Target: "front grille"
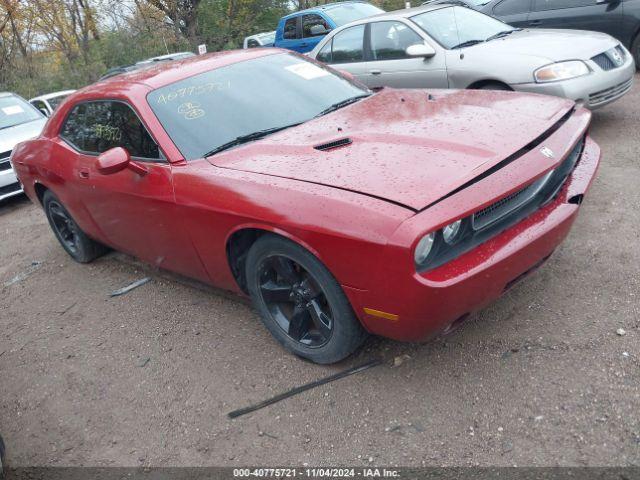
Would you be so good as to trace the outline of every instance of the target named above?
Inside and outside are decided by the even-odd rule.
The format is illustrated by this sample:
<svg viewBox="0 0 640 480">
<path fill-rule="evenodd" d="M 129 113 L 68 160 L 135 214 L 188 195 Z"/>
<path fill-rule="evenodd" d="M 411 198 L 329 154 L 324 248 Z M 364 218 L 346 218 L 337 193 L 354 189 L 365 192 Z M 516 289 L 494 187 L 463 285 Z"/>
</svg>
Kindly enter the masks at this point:
<svg viewBox="0 0 640 480">
<path fill-rule="evenodd" d="M 632 78 L 624 82 L 598 92 L 589 95 L 589 106 L 595 106 L 613 100 L 623 95 L 629 91 L 632 86 L 633 80 Z"/>
<path fill-rule="evenodd" d="M 546 194 L 542 200 L 546 200 L 556 195 L 558 191 L 562 186 L 569 173 L 574 169 L 583 148 L 584 141 L 580 141 L 574 148 L 560 166 L 526 187 L 503 198 L 483 209 L 475 213 L 472 217 L 472 226 L 474 230 L 481 230 L 507 217 L 513 212 L 524 206 L 532 201 L 544 190 Z"/>
<path fill-rule="evenodd" d="M 471 216 L 470 222 L 463 229 L 462 237 L 456 245 L 438 254 L 428 263 L 420 267 L 419 271 L 424 272 L 438 267 L 469 251 L 522 221 L 555 199 L 580 160 L 583 150 L 586 137 L 583 137 L 561 163 L 554 169 L 522 189 L 502 198 Z"/>
<path fill-rule="evenodd" d="M 11 151 L 6 151 L 8 152 L 4 152 L 0 153 L 0 171 L 5 171 L 11 169 L 11 165 L 9 160 L 10 154 L 11 156 Z"/>
<path fill-rule="evenodd" d="M 592 60 L 603 70 L 608 71 L 614 69 L 616 66 L 614 62 L 609 57 L 606 53 L 602 53 L 592 58 Z"/>
<path fill-rule="evenodd" d="M 601 69 L 605 71 L 609 71 L 622 66 L 626 60 L 626 53 L 624 49 L 620 44 L 618 46 L 600 54 L 593 57 L 591 60 L 598 65 Z"/>
</svg>

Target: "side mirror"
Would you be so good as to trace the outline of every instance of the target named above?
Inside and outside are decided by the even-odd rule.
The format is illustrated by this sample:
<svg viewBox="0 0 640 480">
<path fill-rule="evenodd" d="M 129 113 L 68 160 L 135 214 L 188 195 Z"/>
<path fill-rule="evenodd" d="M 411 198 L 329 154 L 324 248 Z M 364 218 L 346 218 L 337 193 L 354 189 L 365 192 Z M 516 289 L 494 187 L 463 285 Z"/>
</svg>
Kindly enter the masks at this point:
<svg viewBox="0 0 640 480">
<path fill-rule="evenodd" d="M 49 117 L 50 116 L 49 112 L 46 108 L 42 107 L 38 109 L 40 110 L 40 111 L 45 117 Z"/>
<path fill-rule="evenodd" d="M 315 24 L 317 25 L 312 25 L 310 28 L 310 34 L 313 36 L 319 36 L 328 34 L 331 30 L 319 24 Z"/>
<path fill-rule="evenodd" d="M 430 45 L 424 44 L 417 44 L 407 47 L 406 52 L 407 56 L 412 57 L 417 57 L 430 58 L 436 56 L 436 51 Z"/>
<path fill-rule="evenodd" d="M 130 155 L 128 151 L 121 147 L 116 147 L 99 154 L 97 161 L 97 169 L 100 174 L 104 175 L 108 175 L 116 173 L 128 168 L 129 169 L 140 175 L 145 175 L 147 172 L 146 168 L 131 161 Z"/>
</svg>

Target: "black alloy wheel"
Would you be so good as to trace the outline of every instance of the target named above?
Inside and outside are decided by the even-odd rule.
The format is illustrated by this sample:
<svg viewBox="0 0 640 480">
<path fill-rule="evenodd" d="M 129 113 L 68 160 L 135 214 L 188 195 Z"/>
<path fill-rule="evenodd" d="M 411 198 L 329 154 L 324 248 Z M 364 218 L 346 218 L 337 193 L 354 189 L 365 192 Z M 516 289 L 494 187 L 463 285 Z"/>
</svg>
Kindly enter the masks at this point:
<svg viewBox="0 0 640 480">
<path fill-rule="evenodd" d="M 65 249 L 73 254 L 77 254 L 79 241 L 79 230 L 76 224 L 67 212 L 57 200 L 51 200 L 47 206 L 52 226 L 54 232 Z"/>
<path fill-rule="evenodd" d="M 42 203 L 49 223 L 57 239 L 68 254 L 75 260 L 81 263 L 88 263 L 103 254 L 108 250 L 105 246 L 95 241 L 87 236 L 78 225 L 69 212 L 55 195 L 48 189 L 42 197 Z"/>
<path fill-rule="evenodd" d="M 321 364 L 335 363 L 345 358 L 355 351 L 366 340 L 367 334 L 354 313 L 350 303 L 340 285 L 327 268 L 317 257 L 297 243 L 275 234 L 264 234 L 252 246 L 247 255 L 245 265 L 246 284 L 254 306 L 259 313 L 265 326 L 276 339 L 288 350 L 299 356 Z"/>
<path fill-rule="evenodd" d="M 292 259 L 279 255 L 274 255 L 264 259 L 258 269 L 258 276 L 260 280 L 260 294 L 269 311 L 281 329 L 293 340 L 311 348 L 316 348 L 324 345 L 330 340 L 333 330 L 333 314 L 327 300 L 326 295 L 317 282 L 306 270 Z"/>
</svg>

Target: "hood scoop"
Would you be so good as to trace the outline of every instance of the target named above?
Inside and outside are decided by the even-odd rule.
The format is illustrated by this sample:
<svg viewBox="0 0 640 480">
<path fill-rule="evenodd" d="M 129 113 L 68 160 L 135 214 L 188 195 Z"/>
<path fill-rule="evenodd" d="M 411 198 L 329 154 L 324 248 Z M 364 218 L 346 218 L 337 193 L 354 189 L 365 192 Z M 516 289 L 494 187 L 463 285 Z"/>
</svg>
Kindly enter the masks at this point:
<svg viewBox="0 0 640 480">
<path fill-rule="evenodd" d="M 314 146 L 313 148 L 320 151 L 327 151 L 350 145 L 353 141 L 349 138 L 343 138 L 341 139 L 335 140 L 331 142 L 326 143 Z"/>
</svg>

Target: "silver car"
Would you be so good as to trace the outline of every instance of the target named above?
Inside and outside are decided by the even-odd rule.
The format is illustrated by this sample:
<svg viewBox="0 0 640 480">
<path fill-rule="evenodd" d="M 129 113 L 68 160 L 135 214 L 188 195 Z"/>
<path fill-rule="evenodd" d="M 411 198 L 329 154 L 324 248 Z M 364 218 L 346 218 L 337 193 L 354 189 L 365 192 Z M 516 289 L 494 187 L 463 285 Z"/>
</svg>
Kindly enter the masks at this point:
<svg viewBox="0 0 640 480">
<path fill-rule="evenodd" d="M 517 29 L 493 18 L 465 7 L 446 5 L 432 5 L 382 14 L 351 23 L 334 30 L 316 46 L 309 56 L 350 73 L 371 88 L 389 87 L 404 88 L 460 88 L 514 90 L 566 97 L 590 108 L 598 108 L 620 98 L 631 89 L 635 70 L 634 58 L 620 42 L 606 34 L 584 31 L 529 29 Z"/>
<path fill-rule="evenodd" d="M 30 99 L 29 102 L 46 116 L 49 117 L 57 107 L 65 98 L 77 90 L 64 90 L 43 95 Z"/>
<path fill-rule="evenodd" d="M 0 201 L 22 192 L 22 188 L 11 166 L 10 157 L 12 149 L 19 143 L 39 135 L 46 121 L 45 117 L 34 107 L 24 99 L 12 93 L 0 92 Z"/>
</svg>

